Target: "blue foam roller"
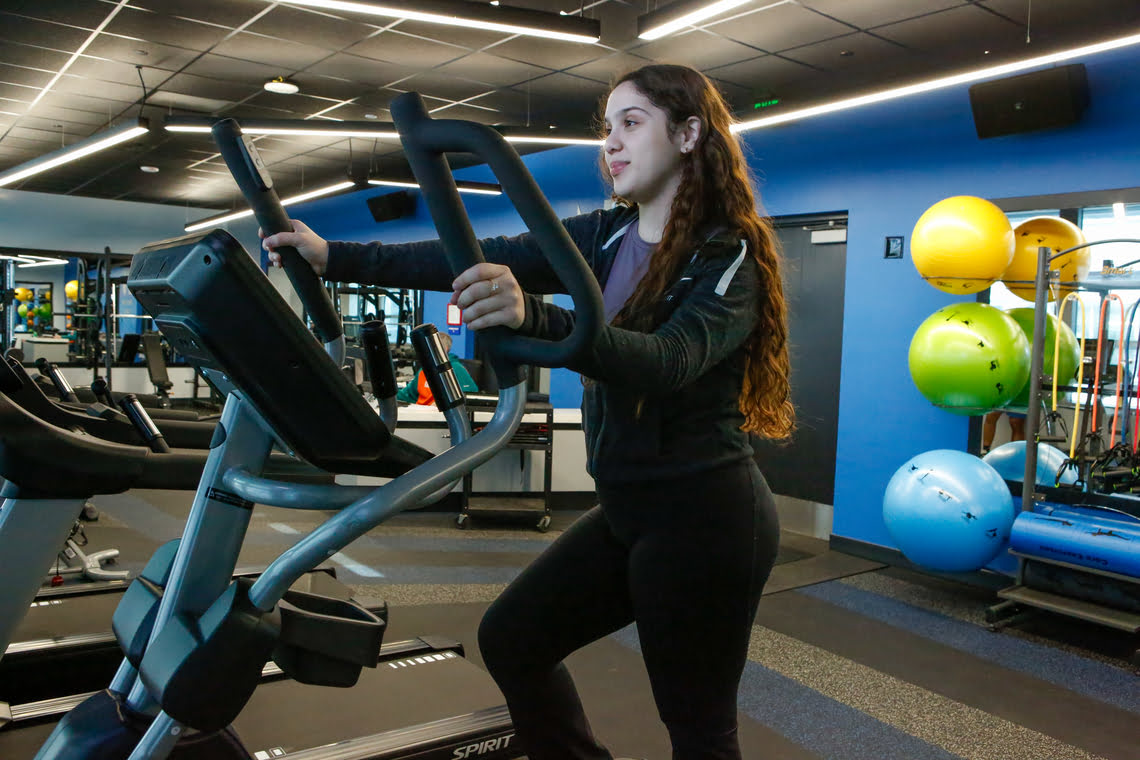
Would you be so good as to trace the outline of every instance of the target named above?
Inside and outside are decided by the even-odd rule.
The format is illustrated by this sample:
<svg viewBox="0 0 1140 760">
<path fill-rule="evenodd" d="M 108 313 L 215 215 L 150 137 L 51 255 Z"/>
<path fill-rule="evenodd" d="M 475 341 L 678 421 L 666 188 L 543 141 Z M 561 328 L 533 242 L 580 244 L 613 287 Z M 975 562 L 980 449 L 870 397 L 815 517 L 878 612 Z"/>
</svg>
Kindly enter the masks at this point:
<svg viewBox="0 0 1140 760">
<path fill-rule="evenodd" d="M 1140 578 L 1140 524 L 1122 519 L 1102 519 L 1083 515 L 1069 509 L 1059 508 L 1046 513 L 1036 511 L 1019 513 L 1010 532 L 1010 548 L 1018 553 Z"/>
</svg>

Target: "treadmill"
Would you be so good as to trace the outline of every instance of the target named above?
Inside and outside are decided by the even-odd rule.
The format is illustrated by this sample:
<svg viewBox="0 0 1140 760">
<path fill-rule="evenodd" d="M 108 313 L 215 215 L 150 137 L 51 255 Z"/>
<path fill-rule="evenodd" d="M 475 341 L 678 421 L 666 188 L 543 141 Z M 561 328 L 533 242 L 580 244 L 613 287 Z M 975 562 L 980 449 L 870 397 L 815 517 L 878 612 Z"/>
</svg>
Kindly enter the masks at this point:
<svg viewBox="0 0 1140 760">
<path fill-rule="evenodd" d="M 378 488 L 284 484 L 266 475 L 265 460 L 275 446 L 330 472 L 377 475 L 395 437 L 338 369 L 345 345 L 326 290 L 296 251 L 281 250 L 286 270 L 313 320 L 321 347 L 233 237 L 221 230 L 156 243 L 135 256 L 128 285 L 169 341 L 217 384 L 231 388 L 183 537 L 171 551 L 157 553 L 128 590 L 114 616 L 114 629 L 125 657 L 108 688 L 82 701 L 52 727 L 46 711 L 0 731 L 0 757 L 26 759 L 46 734 L 40 759 L 287 758 L 355 760 L 517 757 L 508 712 L 490 677 L 451 649 L 383 662 L 383 621 L 351 603 L 286 590 L 300 575 L 392 515 L 443 495 L 466 473 L 490 458 L 512 438 L 526 405 L 524 362 L 560 367 L 591 345 L 603 320 L 598 284 L 516 154 L 494 130 L 472 122 L 431 120 L 419 96 L 410 92 L 392 101 L 391 110 L 456 274 L 482 259 L 443 154 L 452 151 L 474 152 L 490 164 L 578 308 L 574 331 L 556 344 L 492 329 L 482 334 L 502 389 L 493 419 L 471 437 L 461 393 L 432 327 L 417 338 L 429 344 L 441 373 L 428 376 L 452 432 L 453 448 Z M 288 508 L 334 510 L 338 513 L 279 557 L 255 580 L 230 578 L 255 503 Z M 266 231 L 284 230 L 288 223 L 256 152 L 231 119 L 214 125 L 215 140 Z M 275 666 L 285 677 L 272 680 Z"/>
<path fill-rule="evenodd" d="M 49 400 L 14 356 L 0 360 L 0 395 L 14 405 L 0 405 L 0 424 L 7 433 L 4 445 L 21 449 L 23 459 L 14 465 L 6 456 L 0 474 L 7 480 L 0 489 L 0 556 L 5 558 L 4 582 L 0 596 L 0 719 L 14 705 L 98 689 L 111 678 L 122 656 L 110 626 L 113 613 L 130 581 L 110 580 L 69 583 L 54 588 L 41 584 L 86 500 L 95 495 L 122 491 L 135 486 L 194 491 L 197 487 L 216 425 L 212 422 L 173 420 L 152 421 L 147 413 L 126 401 L 121 412 L 96 402 L 84 408 Z M 118 451 L 136 451 L 140 444 L 150 449 L 153 456 L 172 455 L 169 465 L 145 482 L 121 477 L 86 479 L 69 471 L 67 479 L 60 479 L 60 452 L 49 442 L 55 427 L 78 434 L 77 444 L 98 440 L 127 445 Z M 270 465 L 277 477 L 297 483 L 332 484 L 334 476 L 283 454 L 273 454 Z M 299 580 L 296 588 L 348 595 L 346 589 L 335 581 L 335 569 L 325 564 Z M 431 458 L 431 453 L 408 444 L 392 448 L 391 477 Z M 238 568 L 234 576 L 256 576 L 259 568 Z M 17 408 L 48 426 L 32 426 Z"/>
</svg>

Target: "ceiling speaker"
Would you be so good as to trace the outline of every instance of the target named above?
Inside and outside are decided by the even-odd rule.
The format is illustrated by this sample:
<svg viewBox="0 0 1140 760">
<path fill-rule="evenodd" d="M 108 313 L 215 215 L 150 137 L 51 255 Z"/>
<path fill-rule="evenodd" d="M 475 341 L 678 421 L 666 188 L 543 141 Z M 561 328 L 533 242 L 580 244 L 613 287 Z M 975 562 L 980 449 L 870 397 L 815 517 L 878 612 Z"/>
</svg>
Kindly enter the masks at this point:
<svg viewBox="0 0 1140 760">
<path fill-rule="evenodd" d="M 408 191 L 399 191 L 369 198 L 366 202 L 373 218 L 378 223 L 397 219 L 414 214 L 416 203 L 416 196 Z"/>
<path fill-rule="evenodd" d="M 977 135 L 982 139 L 1070 125 L 1080 120 L 1089 102 L 1087 75 L 1084 64 L 1072 64 L 974 85 L 968 89 Z"/>
</svg>

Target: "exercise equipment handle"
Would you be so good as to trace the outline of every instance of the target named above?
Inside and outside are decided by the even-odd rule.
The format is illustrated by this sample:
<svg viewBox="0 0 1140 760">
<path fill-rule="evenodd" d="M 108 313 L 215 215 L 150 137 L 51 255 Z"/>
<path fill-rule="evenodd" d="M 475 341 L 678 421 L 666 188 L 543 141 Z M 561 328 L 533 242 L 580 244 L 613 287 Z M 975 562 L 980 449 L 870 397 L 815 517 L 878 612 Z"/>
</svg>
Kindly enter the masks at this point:
<svg viewBox="0 0 1140 760">
<path fill-rule="evenodd" d="M 423 373 L 433 396 L 436 407 L 443 413 L 464 403 L 465 397 L 456 377 L 449 358 L 440 341 L 438 331 L 434 324 L 427 323 L 414 329 L 411 334 L 412 344 L 416 352 Z"/>
<path fill-rule="evenodd" d="M 502 375 L 496 358 L 518 365 L 563 366 L 594 343 L 603 323 L 603 302 L 599 285 L 585 261 L 516 152 L 498 132 L 488 126 L 469 121 L 432 119 L 418 93 L 410 92 L 397 97 L 390 102 L 390 112 L 442 242 L 452 271 L 457 275 L 484 260 L 444 154 L 451 151 L 473 154 L 488 164 L 537 241 L 546 259 L 573 299 L 576 318 L 573 333 L 557 342 L 519 335 L 500 327 L 480 330 L 480 337 L 492 358 L 496 373 Z"/>
<path fill-rule="evenodd" d="M 41 357 L 35 360 L 36 367 L 42 374 L 51 380 L 60 396 L 62 401 L 75 404 L 78 400 L 73 388 L 67 380 L 60 369 L 45 358 Z"/>
<path fill-rule="evenodd" d="M 292 231 L 292 227 L 273 186 L 272 179 L 252 141 L 242 133 L 239 124 L 232 117 L 215 122 L 211 132 L 222 156 L 262 229 L 266 235 Z M 285 272 L 311 318 L 317 335 L 323 343 L 331 343 L 342 336 L 342 325 L 327 291 L 310 265 L 291 245 L 275 249 L 280 255 Z"/>
<path fill-rule="evenodd" d="M 394 397 L 397 391 L 397 384 L 386 326 L 382 321 L 373 320 L 363 324 L 360 329 L 360 341 L 363 348 L 368 369 L 373 395 L 379 400 Z"/>
<path fill-rule="evenodd" d="M 171 449 L 164 437 L 148 414 L 135 394 L 127 394 L 119 399 L 119 406 L 142 437 L 151 451 L 158 453 L 169 453 Z"/>
</svg>

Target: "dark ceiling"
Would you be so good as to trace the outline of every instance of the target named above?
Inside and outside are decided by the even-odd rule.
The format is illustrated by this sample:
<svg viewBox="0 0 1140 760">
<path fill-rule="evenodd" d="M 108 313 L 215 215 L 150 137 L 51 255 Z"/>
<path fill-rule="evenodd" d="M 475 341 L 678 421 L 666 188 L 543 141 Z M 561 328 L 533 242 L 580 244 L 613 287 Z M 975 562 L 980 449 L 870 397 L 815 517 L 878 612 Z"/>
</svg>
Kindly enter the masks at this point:
<svg viewBox="0 0 1140 760">
<path fill-rule="evenodd" d="M 611 76 L 650 61 L 683 62 L 701 69 L 718 83 L 740 117 L 753 115 L 753 103 L 770 95 L 779 96 L 781 110 L 1139 32 L 1140 0 L 788 0 L 770 7 L 770 0 L 755 0 L 703 25 L 650 43 L 637 38 L 638 16 L 671 4 L 602 0 L 586 5 L 550 0 L 502 0 L 503 4 L 599 19 L 601 43 L 584 45 L 408 21 L 393 21 L 259 0 L 0 0 L 0 172 L 142 113 L 152 125 L 149 136 L 11 185 L 21 190 L 221 208 L 236 204 L 236 192 L 207 135 L 173 134 L 161 129 L 166 115 L 389 122 L 388 101 L 403 90 L 422 93 L 434 115 L 578 134 L 588 129 Z M 306 138 L 258 137 L 259 147 L 283 195 L 338 181 L 362 165 L 376 177 L 410 177 L 397 140 Z M 301 93 L 281 96 L 264 91 L 262 83 L 280 75 L 297 82 Z M 140 165 L 159 167 L 159 173 L 142 173 Z"/>
</svg>

